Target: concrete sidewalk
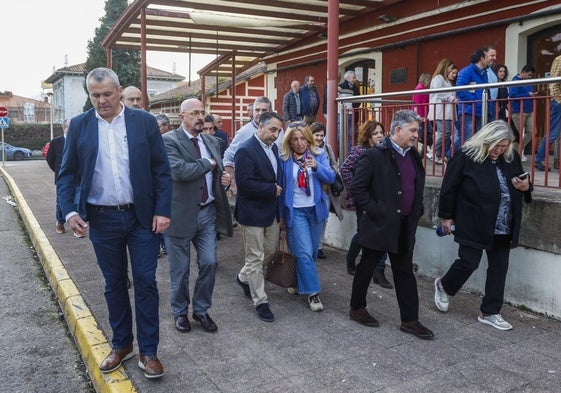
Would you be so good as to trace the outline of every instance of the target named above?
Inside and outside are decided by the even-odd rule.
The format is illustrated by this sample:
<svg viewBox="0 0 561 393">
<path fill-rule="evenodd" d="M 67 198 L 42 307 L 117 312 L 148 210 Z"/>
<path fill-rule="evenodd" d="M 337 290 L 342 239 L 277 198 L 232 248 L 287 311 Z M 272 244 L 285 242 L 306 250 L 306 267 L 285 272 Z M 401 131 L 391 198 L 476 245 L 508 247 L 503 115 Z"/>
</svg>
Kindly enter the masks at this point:
<svg viewBox="0 0 561 393">
<path fill-rule="evenodd" d="M 236 274 L 243 263 L 241 232 L 235 229 L 233 238 L 223 238 L 218 244 L 219 263 L 213 306 L 209 312 L 220 328 L 215 335 L 204 332 L 198 323 L 192 321 L 193 331 L 184 335 L 176 331 L 170 314 L 168 265 L 165 258 L 161 259 L 157 273 L 160 293 L 161 340 L 158 354 L 164 365 L 166 375 L 158 381 L 147 380 L 137 365 L 137 357 L 125 363 L 125 367 L 107 375 L 98 373 L 97 364 L 109 351 L 107 340 L 110 336 L 103 290 L 103 282 L 89 240 L 74 238 L 70 232 L 59 236 L 55 231 L 53 175 L 43 161 L 9 163 L 5 168 L 20 191 L 38 225 L 27 224 L 32 238 L 40 239 L 43 231 L 49 243 L 38 248 L 53 246 L 55 255 L 44 254 L 46 267 L 60 259 L 63 269 L 55 269 L 52 278 L 61 281 L 57 296 L 74 283 L 77 291 L 68 297 L 73 301 L 63 309 L 98 391 L 187 392 L 410 392 L 444 391 L 465 392 L 556 392 L 561 390 L 561 322 L 505 306 L 501 314 L 515 326 L 510 332 L 499 331 L 476 321 L 481 297 L 463 292 L 451 299 L 450 312 L 442 315 L 433 304 L 433 279 L 419 277 L 420 320 L 435 332 L 435 340 L 423 341 L 399 331 L 399 314 L 394 290 L 387 290 L 372 284 L 369 295 L 369 311 L 382 323 L 379 328 L 364 327 L 348 318 L 351 278 L 346 272 L 343 251 L 326 248 L 328 259 L 318 261 L 325 312 L 315 314 L 308 309 L 305 297 L 289 294 L 283 289 L 268 284 L 267 290 L 276 320 L 271 324 L 260 321 L 235 281 Z M 193 263 L 192 278 L 196 277 L 197 268 Z"/>
</svg>

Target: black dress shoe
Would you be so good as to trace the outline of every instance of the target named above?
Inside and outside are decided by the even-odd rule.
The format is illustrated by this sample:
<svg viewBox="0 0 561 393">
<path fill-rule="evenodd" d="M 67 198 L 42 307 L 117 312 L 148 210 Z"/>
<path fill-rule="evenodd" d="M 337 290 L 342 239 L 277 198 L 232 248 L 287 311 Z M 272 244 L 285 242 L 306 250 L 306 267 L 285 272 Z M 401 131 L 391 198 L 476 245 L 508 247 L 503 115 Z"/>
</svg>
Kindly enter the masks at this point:
<svg viewBox="0 0 561 393">
<path fill-rule="evenodd" d="M 349 314 L 349 317 L 359 323 L 369 327 L 379 327 L 379 323 L 375 318 L 371 316 L 365 308 L 355 309 L 354 311 L 351 307 Z"/>
<path fill-rule="evenodd" d="M 182 315 L 175 317 L 175 329 L 182 333 L 190 332 L 191 328 L 190 323 L 186 315 Z"/>
<path fill-rule="evenodd" d="M 428 340 L 432 339 L 434 337 L 434 333 L 430 330 L 424 326 L 418 321 L 403 322 L 401 323 L 400 330 L 405 333 L 412 334 L 418 338 Z"/>
<path fill-rule="evenodd" d="M 217 331 L 217 326 L 215 323 L 208 314 L 193 314 L 193 319 L 201 323 L 202 328 L 207 332 L 213 333 Z"/>
<path fill-rule="evenodd" d="M 243 282 L 240 280 L 238 274 L 236 277 L 236 282 L 242 287 L 244 294 L 248 299 L 252 299 L 251 294 L 250 288 L 248 284 Z"/>
<path fill-rule="evenodd" d="M 317 254 L 317 258 L 320 259 L 327 259 L 327 258 L 322 249 L 319 249 Z"/>
</svg>

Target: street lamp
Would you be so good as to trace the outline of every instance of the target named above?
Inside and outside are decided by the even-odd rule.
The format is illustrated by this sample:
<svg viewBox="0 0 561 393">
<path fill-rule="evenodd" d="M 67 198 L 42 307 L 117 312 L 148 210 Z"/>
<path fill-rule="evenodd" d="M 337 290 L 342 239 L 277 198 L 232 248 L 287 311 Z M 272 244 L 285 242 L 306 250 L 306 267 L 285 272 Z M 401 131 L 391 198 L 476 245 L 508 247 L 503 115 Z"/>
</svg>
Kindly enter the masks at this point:
<svg viewBox="0 0 561 393">
<path fill-rule="evenodd" d="M 53 135 L 53 97 L 54 93 L 51 91 L 47 93 L 47 95 L 50 99 L 50 140 L 52 140 L 54 136 Z"/>
</svg>

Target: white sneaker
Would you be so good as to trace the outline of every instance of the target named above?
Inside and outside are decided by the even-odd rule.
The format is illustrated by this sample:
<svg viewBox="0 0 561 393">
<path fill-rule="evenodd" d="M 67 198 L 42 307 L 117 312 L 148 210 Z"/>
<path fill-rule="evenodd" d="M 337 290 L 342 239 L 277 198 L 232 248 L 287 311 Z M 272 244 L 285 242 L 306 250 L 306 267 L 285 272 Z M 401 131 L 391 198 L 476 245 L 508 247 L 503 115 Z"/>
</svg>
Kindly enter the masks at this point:
<svg viewBox="0 0 561 393">
<path fill-rule="evenodd" d="M 323 311 L 323 304 L 322 304 L 318 294 L 313 294 L 315 295 L 310 295 L 308 298 L 309 306 L 312 311 Z"/>
<path fill-rule="evenodd" d="M 288 287 L 287 290 L 288 293 L 292 295 L 294 295 L 298 294 L 298 289 L 295 287 Z"/>
<path fill-rule="evenodd" d="M 524 155 L 521 156 L 521 161 L 523 162 L 527 162 L 527 157 Z"/>
<path fill-rule="evenodd" d="M 442 165 L 443 162 L 441 158 L 439 157 L 435 157 L 434 162 L 439 165 Z"/>
<path fill-rule="evenodd" d="M 434 298 L 435 304 L 438 310 L 442 312 L 447 312 L 449 307 L 449 300 L 447 294 L 444 289 L 441 283 L 441 281 L 439 277 L 437 277 L 434 282 L 435 292 Z"/>
<path fill-rule="evenodd" d="M 433 154 L 431 152 L 427 152 L 426 154 L 426 158 L 429 160 L 432 160 L 433 158 Z"/>
<path fill-rule="evenodd" d="M 497 314 L 485 316 L 481 313 L 478 317 L 478 321 L 485 324 L 489 325 L 497 329 L 505 331 L 514 328 L 511 324 L 504 320 L 500 314 Z"/>
</svg>

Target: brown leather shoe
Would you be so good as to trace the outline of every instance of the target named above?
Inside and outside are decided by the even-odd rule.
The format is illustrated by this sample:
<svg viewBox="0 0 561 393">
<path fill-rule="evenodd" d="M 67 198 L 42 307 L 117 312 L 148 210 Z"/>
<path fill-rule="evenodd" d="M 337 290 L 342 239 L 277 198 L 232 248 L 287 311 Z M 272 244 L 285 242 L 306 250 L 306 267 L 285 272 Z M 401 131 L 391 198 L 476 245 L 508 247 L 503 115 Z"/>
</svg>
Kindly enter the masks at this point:
<svg viewBox="0 0 561 393">
<path fill-rule="evenodd" d="M 417 321 L 402 322 L 400 328 L 401 331 L 410 334 L 412 334 L 418 338 L 428 340 L 434 338 L 434 333 L 430 330 L 424 326 L 417 320 Z"/>
<path fill-rule="evenodd" d="M 104 373 L 108 373 L 113 371 L 120 367 L 123 362 L 133 357 L 134 355 L 133 350 L 133 346 L 131 343 L 129 346 L 119 349 L 113 349 L 110 353 L 102 362 L 99 367 L 100 372 Z"/>
<path fill-rule="evenodd" d="M 164 375 L 164 371 L 163 366 L 159 360 L 156 355 L 139 355 L 139 360 L 138 365 L 144 372 L 145 377 L 150 379 L 159 378 Z"/>
<path fill-rule="evenodd" d="M 64 223 L 60 222 L 57 222 L 55 228 L 57 233 L 60 234 L 64 234 L 66 231 Z"/>
<path fill-rule="evenodd" d="M 354 310 L 352 308 L 349 313 L 350 318 L 366 326 L 371 327 L 378 327 L 379 323 L 375 318 L 370 315 L 366 309 L 367 308 L 362 308 Z"/>
</svg>

